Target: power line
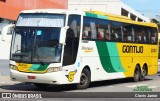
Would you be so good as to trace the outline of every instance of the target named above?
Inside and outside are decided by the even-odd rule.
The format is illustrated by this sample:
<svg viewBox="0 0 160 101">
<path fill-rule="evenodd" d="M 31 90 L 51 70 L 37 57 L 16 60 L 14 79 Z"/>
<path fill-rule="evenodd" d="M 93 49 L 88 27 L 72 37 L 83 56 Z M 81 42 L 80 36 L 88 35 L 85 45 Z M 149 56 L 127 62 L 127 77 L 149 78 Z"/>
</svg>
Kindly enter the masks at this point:
<svg viewBox="0 0 160 101">
<path fill-rule="evenodd" d="M 158 10 L 137 10 L 135 11 L 142 12 L 147 12 L 156 13 L 160 13 L 160 9 L 156 9 Z"/>
</svg>

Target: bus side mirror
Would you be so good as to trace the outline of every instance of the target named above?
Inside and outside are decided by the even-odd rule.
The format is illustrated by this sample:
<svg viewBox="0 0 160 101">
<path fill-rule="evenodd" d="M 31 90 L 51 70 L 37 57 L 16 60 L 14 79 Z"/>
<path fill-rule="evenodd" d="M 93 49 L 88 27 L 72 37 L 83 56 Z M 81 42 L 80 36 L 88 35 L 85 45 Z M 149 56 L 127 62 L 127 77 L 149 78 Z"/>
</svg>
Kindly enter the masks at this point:
<svg viewBox="0 0 160 101">
<path fill-rule="evenodd" d="M 60 36 L 59 43 L 64 44 L 65 44 L 66 35 L 67 29 L 70 27 L 66 26 L 68 27 L 62 27 L 60 31 Z"/>
<path fill-rule="evenodd" d="M 8 34 L 12 35 L 13 33 L 14 27 L 15 29 L 15 24 L 9 24 L 11 25 L 4 26 L 2 30 L 2 39 L 1 40 L 3 41 L 7 41 L 11 39 L 12 38 L 10 37 L 8 37 L 7 34 Z M 11 38 L 9 39 L 7 38 Z"/>
</svg>

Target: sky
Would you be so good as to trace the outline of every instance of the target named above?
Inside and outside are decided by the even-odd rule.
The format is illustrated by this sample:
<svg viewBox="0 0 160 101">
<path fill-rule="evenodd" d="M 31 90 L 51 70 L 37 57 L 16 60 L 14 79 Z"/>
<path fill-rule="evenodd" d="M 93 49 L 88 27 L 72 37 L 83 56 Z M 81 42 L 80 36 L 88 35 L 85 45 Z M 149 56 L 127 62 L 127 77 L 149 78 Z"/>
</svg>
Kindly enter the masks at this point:
<svg viewBox="0 0 160 101">
<path fill-rule="evenodd" d="M 154 18 L 157 18 L 157 20 L 160 20 L 160 0 L 122 0 L 123 2 L 132 8 L 136 10 L 142 14 L 144 14 L 146 16 L 152 18 L 150 17 Z"/>
</svg>

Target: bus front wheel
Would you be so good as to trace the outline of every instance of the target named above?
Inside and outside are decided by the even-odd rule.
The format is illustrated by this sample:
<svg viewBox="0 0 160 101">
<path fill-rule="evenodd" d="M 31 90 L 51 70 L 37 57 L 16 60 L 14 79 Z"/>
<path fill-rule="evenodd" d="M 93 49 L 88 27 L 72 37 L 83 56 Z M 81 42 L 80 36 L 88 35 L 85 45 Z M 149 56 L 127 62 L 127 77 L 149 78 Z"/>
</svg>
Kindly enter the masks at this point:
<svg viewBox="0 0 160 101">
<path fill-rule="evenodd" d="M 82 72 L 80 78 L 80 83 L 77 84 L 77 89 L 86 89 L 89 85 L 91 81 L 91 77 L 90 72 L 86 67 Z"/>
</svg>

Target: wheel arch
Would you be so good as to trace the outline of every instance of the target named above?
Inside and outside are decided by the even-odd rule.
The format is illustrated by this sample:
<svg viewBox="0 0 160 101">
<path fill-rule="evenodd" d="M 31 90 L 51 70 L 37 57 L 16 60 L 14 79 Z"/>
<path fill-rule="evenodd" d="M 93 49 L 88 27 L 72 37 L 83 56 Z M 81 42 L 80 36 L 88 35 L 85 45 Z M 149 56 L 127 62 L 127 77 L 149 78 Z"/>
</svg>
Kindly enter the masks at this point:
<svg viewBox="0 0 160 101">
<path fill-rule="evenodd" d="M 82 69 L 83 72 L 84 69 L 88 69 L 90 73 L 90 77 L 91 75 L 91 70 L 89 66 L 87 65 L 83 67 L 85 68 Z"/>
<path fill-rule="evenodd" d="M 85 89 L 89 87 L 91 81 L 91 70 L 90 67 L 88 65 L 84 66 L 84 68 L 82 68 L 81 75 L 83 75 L 84 76 L 85 75 L 87 79 L 85 79 L 86 81 L 84 82 L 84 80 L 82 80 L 80 75 L 80 80 L 79 80 L 80 82 L 76 86 L 77 89 Z M 81 82 L 81 80 L 83 81 Z M 84 78 L 83 78 L 84 79 Z"/>
</svg>

